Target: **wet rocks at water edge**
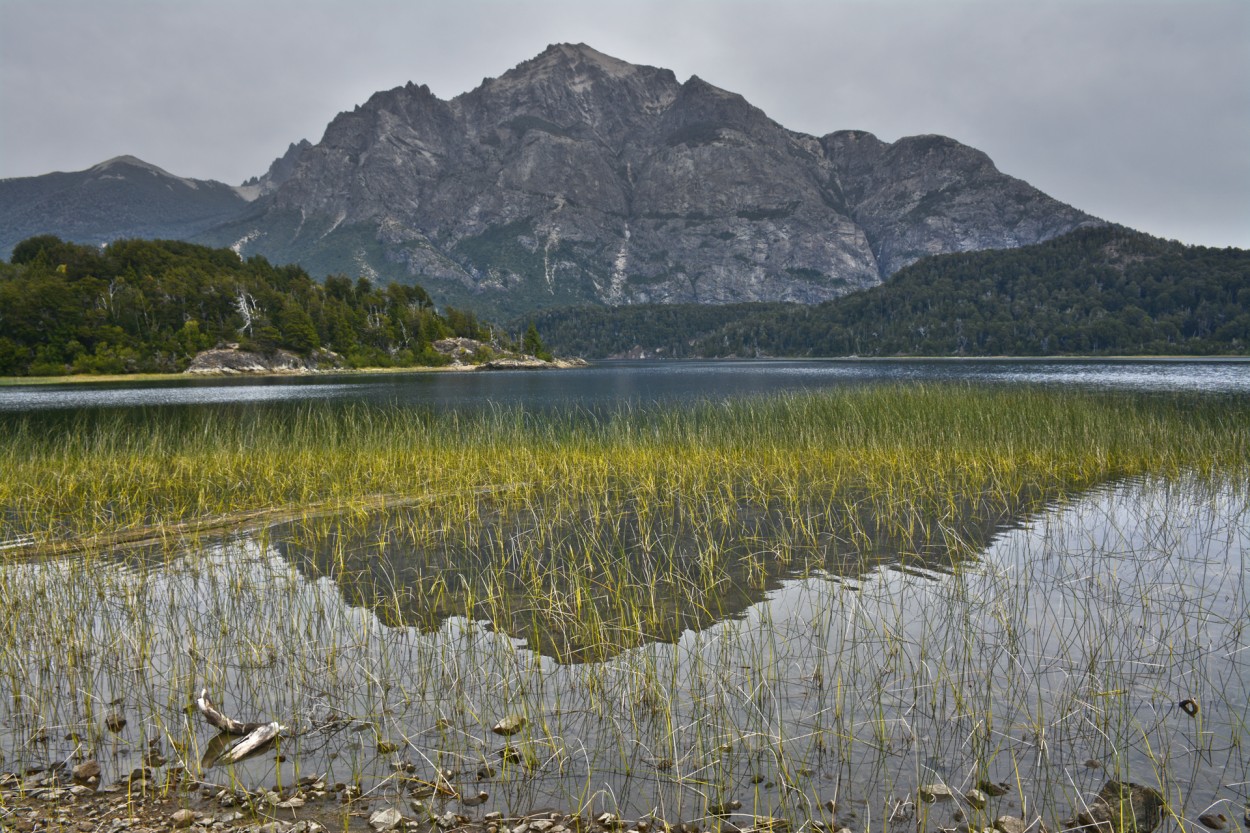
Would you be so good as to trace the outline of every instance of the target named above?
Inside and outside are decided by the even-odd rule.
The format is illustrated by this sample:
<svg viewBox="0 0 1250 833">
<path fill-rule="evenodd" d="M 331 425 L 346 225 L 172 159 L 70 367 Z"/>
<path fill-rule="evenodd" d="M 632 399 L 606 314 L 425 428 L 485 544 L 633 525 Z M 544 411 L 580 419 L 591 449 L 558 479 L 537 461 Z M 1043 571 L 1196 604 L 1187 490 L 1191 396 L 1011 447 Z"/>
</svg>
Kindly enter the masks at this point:
<svg viewBox="0 0 1250 833">
<path fill-rule="evenodd" d="M 1166 804 L 1158 790 L 1139 784 L 1112 779 L 1106 782 L 1092 801 L 1072 818 L 1064 822 L 1064 829 L 1088 831 L 1092 833 L 1150 833 L 1161 823 Z"/>
<path fill-rule="evenodd" d="M 513 735 L 521 731 L 527 723 L 527 719 L 522 715 L 509 715 L 497 722 L 492 729 L 493 733 L 505 737 Z"/>
<path fill-rule="evenodd" d="M 383 833 L 398 828 L 404 819 L 402 813 L 394 807 L 376 811 L 369 817 L 369 824 L 373 829 L 379 833 Z"/>
<path fill-rule="evenodd" d="M 1228 825 L 1228 818 L 1224 813 L 1212 812 L 1202 814 L 1198 817 L 1198 821 L 1204 826 L 1211 830 L 1220 831 L 1225 830 Z"/>
<path fill-rule="evenodd" d="M 1025 820 L 1017 817 L 1007 815 L 1003 815 L 996 818 L 993 824 L 993 830 L 999 833 L 1026 833 L 1030 826 Z"/>
<path fill-rule="evenodd" d="M 99 763 L 94 759 L 90 759 L 74 766 L 71 772 L 72 777 L 75 782 L 90 786 L 94 786 L 99 784 L 101 773 L 101 768 Z"/>
<path fill-rule="evenodd" d="M 951 800 L 955 794 L 953 790 L 944 784 L 935 784 L 922 785 L 917 792 L 921 800 L 927 803 L 932 803 Z"/>
<path fill-rule="evenodd" d="M 237 343 L 199 352 L 193 359 L 185 372 L 194 375 L 234 375 L 283 373 L 288 374 L 303 374 L 340 368 L 344 365 L 341 357 L 329 350 L 318 350 L 306 358 L 280 349 L 265 354 L 241 349 Z"/>
</svg>

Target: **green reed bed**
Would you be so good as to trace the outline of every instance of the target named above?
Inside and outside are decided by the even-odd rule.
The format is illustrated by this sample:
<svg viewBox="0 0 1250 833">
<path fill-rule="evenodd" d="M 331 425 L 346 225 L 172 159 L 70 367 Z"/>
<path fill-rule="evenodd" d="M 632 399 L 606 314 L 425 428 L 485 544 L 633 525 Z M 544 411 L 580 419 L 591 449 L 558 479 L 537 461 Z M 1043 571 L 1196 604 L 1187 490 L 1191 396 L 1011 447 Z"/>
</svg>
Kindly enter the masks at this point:
<svg viewBox="0 0 1250 833">
<path fill-rule="evenodd" d="M 1129 475 L 1244 470 L 1247 458 L 1247 405 L 1240 401 L 1022 390 L 934 387 L 886 388 L 595 415 L 502 409 L 468 414 L 416 412 L 398 408 L 306 404 L 293 407 L 164 409 L 95 413 L 69 418 L 40 415 L 1 418 L 0 453 L 8 463 L 0 489 L 1 539 L 42 545 L 211 522 L 227 523 L 245 513 L 366 507 L 386 499 L 434 502 L 444 514 L 474 513 L 484 492 L 503 505 L 548 507 L 572 495 L 607 495 L 610 502 L 660 511 L 673 495 L 695 497 L 717 512 L 743 501 L 759 504 L 857 487 L 870 514 L 892 516 L 914 504 L 930 510 L 975 494 L 1010 500 L 1022 493 L 1071 488 Z"/>
<path fill-rule="evenodd" d="M 1148 781 L 1187 808 L 1186 787 L 1220 755 L 1240 766 L 1246 730 L 1246 579 L 1217 574 L 1219 536 L 1194 551 L 1208 501 L 1236 520 L 1250 466 L 1250 401 L 1226 398 L 931 386 L 878 388 L 606 413 L 497 410 L 451 413 L 328 404 L 0 417 L 0 453 L 10 463 L 0 489 L 6 559 L 0 582 L 0 723 L 7 759 L 37 763 L 109 752 L 121 770 L 152 740 L 195 771 L 205 734 L 183 708 L 202 684 L 232 705 L 293 724 L 288 765 L 230 775 L 291 781 L 312 766 L 385 796 L 408 788 L 391 764 L 405 760 L 427 781 L 446 767 L 466 795 L 484 766 L 496 809 L 523 811 L 545 804 L 638 810 L 639 791 L 668 819 L 701 818 L 713 804 L 737 798 L 744 812 L 881 829 L 923 817 L 914 789 L 939 779 L 965 790 L 982 778 L 1013 779 L 1014 812 L 1027 815 L 1077 798 L 1073 762 L 1086 755 L 1112 774 Z M 995 549 L 1004 525 L 1027 523 L 1106 483 L 1150 484 L 1150 501 L 1111 500 L 1078 532 L 1021 532 L 1020 551 Z M 1191 694 L 1222 728 L 1212 734 L 1165 707 Z M 489 727 L 510 713 L 527 718 L 507 757 Z M 102 728 L 103 715 L 124 707 L 131 723 L 119 736 Z M 163 543 L 117 557 L 131 541 Z M 832 797 L 844 805 L 840 817 L 821 808 Z M 1140 506 L 1159 523 L 1141 531 Z M 1205 801 L 1225 800 L 1204 780 Z"/>
</svg>

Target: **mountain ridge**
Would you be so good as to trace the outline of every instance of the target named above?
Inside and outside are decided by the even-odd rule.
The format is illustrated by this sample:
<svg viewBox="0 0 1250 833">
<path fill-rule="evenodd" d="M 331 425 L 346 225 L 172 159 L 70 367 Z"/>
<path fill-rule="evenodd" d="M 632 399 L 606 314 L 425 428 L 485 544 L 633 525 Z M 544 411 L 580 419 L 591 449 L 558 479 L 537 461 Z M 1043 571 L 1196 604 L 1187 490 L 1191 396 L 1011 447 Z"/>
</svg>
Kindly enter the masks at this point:
<svg viewBox="0 0 1250 833">
<path fill-rule="evenodd" d="M 875 285 L 907 264 L 930 254 L 1025 245 L 1101 221 L 998 171 L 986 154 L 945 137 L 919 136 L 886 143 L 863 131 L 836 131 L 819 137 L 788 130 L 741 96 L 693 76 L 681 82 L 671 70 L 629 63 L 582 44 L 553 44 L 537 56 L 446 101 L 413 82 L 378 92 L 330 121 L 320 142 L 295 146 L 243 192 L 229 215 L 186 233 L 196 241 L 302 265 L 318 276 L 338 272 L 422 284 L 439 300 L 501 316 L 578 303 L 798 301 L 812 304 Z"/>
</svg>

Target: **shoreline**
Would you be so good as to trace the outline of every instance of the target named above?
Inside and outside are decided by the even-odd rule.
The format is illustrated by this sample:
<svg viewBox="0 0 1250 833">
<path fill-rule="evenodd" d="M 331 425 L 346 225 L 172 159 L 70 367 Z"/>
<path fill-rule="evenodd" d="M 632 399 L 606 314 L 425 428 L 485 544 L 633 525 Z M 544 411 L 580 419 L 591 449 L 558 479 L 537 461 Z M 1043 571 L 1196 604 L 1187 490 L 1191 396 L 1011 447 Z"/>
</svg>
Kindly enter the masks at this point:
<svg viewBox="0 0 1250 833">
<path fill-rule="evenodd" d="M 919 356 L 729 357 L 660 358 L 644 360 L 612 358 L 589 361 L 580 359 L 556 359 L 543 367 L 529 367 L 516 369 L 552 370 L 586 367 L 598 363 L 622 363 L 636 361 L 667 363 L 690 362 L 752 362 L 767 363 L 792 361 L 877 363 L 900 361 L 912 362 L 955 363 L 982 361 L 1008 361 L 1026 363 L 1132 362 L 1149 361 L 1175 363 L 1233 363 L 1250 364 L 1250 355 L 1177 355 L 1124 355 L 1104 356 L 1082 355 L 1046 356 Z M 485 363 L 478 365 L 468 364 L 432 366 L 333 368 L 322 370 L 277 370 L 262 372 L 200 372 L 109 374 L 69 374 L 61 376 L 0 376 L 0 388 L 7 387 L 102 383 L 144 383 L 202 379 L 209 380 L 352 376 L 361 375 L 444 373 L 460 373 L 513 368 L 488 368 Z"/>
</svg>

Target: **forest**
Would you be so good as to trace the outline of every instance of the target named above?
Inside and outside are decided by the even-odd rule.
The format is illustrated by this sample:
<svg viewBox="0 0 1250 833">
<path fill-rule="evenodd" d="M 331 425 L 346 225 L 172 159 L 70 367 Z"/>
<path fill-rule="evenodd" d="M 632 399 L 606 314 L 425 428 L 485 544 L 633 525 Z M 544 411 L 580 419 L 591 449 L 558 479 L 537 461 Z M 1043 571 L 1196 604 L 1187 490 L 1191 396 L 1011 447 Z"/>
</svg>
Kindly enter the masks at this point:
<svg viewBox="0 0 1250 833">
<path fill-rule="evenodd" d="M 68 243 L 49 235 L 19 242 L 7 264 L 0 263 L 0 376 L 182 372 L 199 351 L 227 344 L 262 353 L 283 349 L 302 356 L 333 350 L 337 362 L 353 367 L 391 367 L 444 364 L 449 360 L 430 346 L 437 339 L 454 336 L 492 340 L 498 335 L 469 312 L 448 308 L 440 314 L 423 288 L 398 284 L 379 286 L 366 279 L 331 276 L 319 283 L 299 266 L 274 266 L 260 256 L 242 260 L 232 251 L 173 241 L 121 240 L 102 248 Z"/>
<path fill-rule="evenodd" d="M 929 257 L 903 269 L 876 287 L 817 305 L 777 304 L 562 309 L 539 314 L 534 318 L 552 350 L 594 357 L 627 354 L 632 348 L 667 356 L 901 356 L 1246 354 L 1250 343 L 1250 251 L 1189 246 L 1116 226 L 1081 230 L 1034 246 Z"/>
</svg>

